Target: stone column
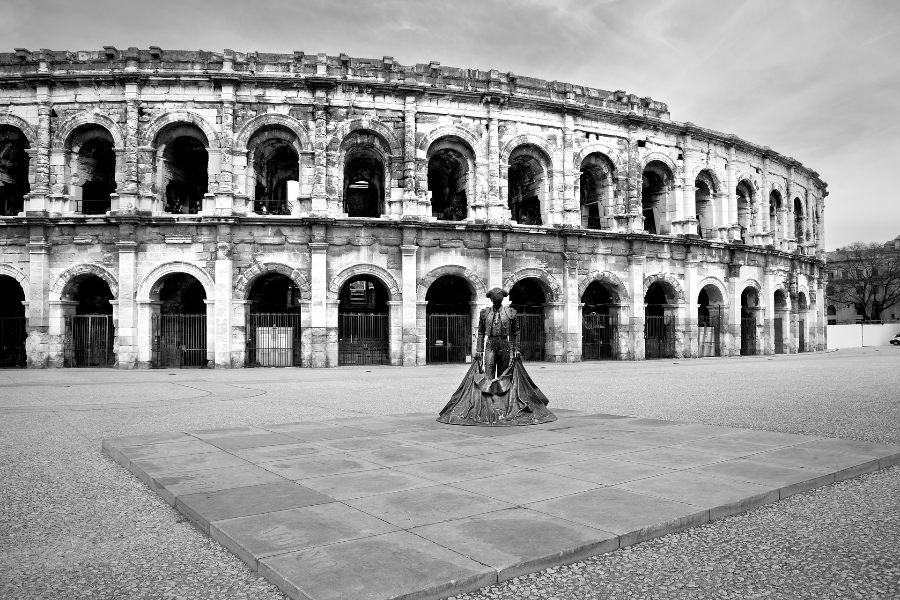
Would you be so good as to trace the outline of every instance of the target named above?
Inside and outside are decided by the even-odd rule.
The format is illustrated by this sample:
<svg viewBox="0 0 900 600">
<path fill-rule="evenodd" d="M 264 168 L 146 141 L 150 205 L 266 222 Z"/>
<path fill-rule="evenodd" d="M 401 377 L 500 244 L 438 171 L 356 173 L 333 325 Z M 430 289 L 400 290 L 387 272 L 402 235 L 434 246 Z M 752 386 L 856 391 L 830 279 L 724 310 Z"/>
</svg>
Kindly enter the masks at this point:
<svg viewBox="0 0 900 600">
<path fill-rule="evenodd" d="M 581 217 L 579 201 L 575 193 L 577 175 L 574 168 L 574 117 L 567 113 L 564 117 L 563 138 L 563 173 L 562 201 L 563 207 L 563 223 L 568 226 L 581 227 Z"/>
<path fill-rule="evenodd" d="M 29 306 L 28 333 L 26 345 L 27 364 L 29 368 L 45 368 L 49 366 L 49 321 L 48 292 L 51 284 L 49 257 L 50 247 L 45 226 L 34 225 L 30 227 L 28 248 L 29 256 L 29 288 L 26 292 Z"/>
<path fill-rule="evenodd" d="M 725 330 L 724 340 L 725 346 L 722 352 L 722 356 L 738 356 L 741 352 L 741 290 L 739 286 L 741 282 L 741 264 L 729 264 L 726 285 L 730 301 L 727 312 L 723 317 L 722 325 Z"/>
<path fill-rule="evenodd" d="M 149 301 L 136 301 L 137 309 L 137 353 L 138 361 L 137 366 L 140 368 L 151 368 L 158 359 L 154 352 L 153 344 L 154 342 L 154 337 L 157 333 L 154 329 L 154 320 L 159 318 L 160 312 L 161 302 L 151 300 Z"/>
<path fill-rule="evenodd" d="M 140 103 L 138 82 L 125 82 L 125 94 L 126 108 L 125 147 L 123 152 L 116 156 L 124 162 L 121 167 L 122 175 L 122 184 L 118 190 L 119 201 L 116 213 L 127 213 L 139 210 L 152 210 L 149 206 L 145 207 L 141 206 L 139 196 L 139 160 L 138 156 L 139 140 L 138 134 L 139 122 L 139 109 Z"/>
<path fill-rule="evenodd" d="M 66 356 L 65 345 L 67 330 L 65 321 L 76 313 L 77 302 L 61 300 L 59 301 L 48 301 L 47 305 L 49 313 L 48 322 L 48 328 L 47 363 L 49 367 L 58 368 L 70 366 L 67 361 L 70 357 Z"/>
<path fill-rule="evenodd" d="M 410 94 L 405 97 L 404 112 L 404 131 L 403 166 L 404 188 L 402 199 L 398 207 L 395 199 L 388 199 L 389 205 L 388 214 L 393 217 L 402 216 L 402 218 L 415 220 L 421 217 L 431 217 L 431 204 L 426 194 L 417 194 L 416 185 L 417 162 L 416 133 L 416 125 L 417 111 L 416 96 Z M 427 175 L 426 177 L 426 190 L 427 188 Z"/>
<path fill-rule="evenodd" d="M 215 300 L 213 308 L 214 321 L 212 323 L 215 339 L 215 367 L 220 368 L 231 368 L 231 351 L 232 325 L 231 321 L 233 278 L 233 247 L 231 235 L 231 226 L 227 224 L 219 224 L 217 230 L 217 242 L 215 268 Z"/>
<path fill-rule="evenodd" d="M 564 316 L 563 320 L 564 330 L 563 342 L 564 346 L 563 351 L 563 362 L 580 362 L 582 358 L 582 333 L 578 273 L 578 267 L 577 238 L 573 244 L 569 244 L 569 251 L 565 253 L 563 282 L 564 286 L 563 293 L 564 304 L 563 309 Z"/>
<path fill-rule="evenodd" d="M 207 325 L 206 330 L 207 345 L 206 358 L 208 367 L 212 367 L 216 366 L 216 344 L 217 338 L 216 315 L 216 304 L 215 300 L 205 299 L 204 301 L 206 308 L 206 321 Z"/>
<path fill-rule="evenodd" d="M 693 176 L 693 169 L 690 145 L 691 141 L 691 135 L 685 133 L 682 152 L 683 158 L 683 173 L 682 177 L 683 199 L 683 218 L 682 234 L 690 236 L 694 236 L 698 235 L 698 224 L 696 204 L 696 193 L 695 180 Z"/>
<path fill-rule="evenodd" d="M 334 308 L 335 312 L 331 320 L 327 310 L 327 242 L 312 242 L 308 244 L 310 251 L 310 278 L 311 298 L 309 310 L 310 316 L 311 345 L 312 349 L 311 366 L 317 368 L 337 365 L 338 352 L 337 345 L 337 323 L 336 304 Z M 328 333 L 331 329 L 335 333 L 333 341 Z"/>
<path fill-rule="evenodd" d="M 403 331 L 403 300 L 388 300 L 389 320 L 389 363 L 394 366 L 399 366 L 403 365 L 403 343 L 402 339 Z"/>
<path fill-rule="evenodd" d="M 766 268 L 764 272 L 764 280 L 761 282 L 763 287 L 760 299 L 763 305 L 763 353 L 768 355 L 775 354 L 775 320 L 777 316 L 774 305 L 774 296 L 776 272 L 770 268 Z"/>
<path fill-rule="evenodd" d="M 326 104 L 327 100 L 324 95 L 324 90 L 316 90 L 314 109 L 315 113 L 314 146 L 314 176 L 311 203 L 311 216 L 328 216 L 329 210 L 334 208 L 336 213 L 342 212 L 342 207 L 337 206 L 335 202 L 330 202 L 330 193 L 326 186 L 327 164 L 327 117 Z M 331 190 L 335 195 L 337 194 L 337 190 Z"/>
<path fill-rule="evenodd" d="M 235 103 L 234 84 L 222 82 L 221 87 L 221 98 L 222 102 L 221 115 L 221 153 L 220 170 L 217 180 L 217 186 L 215 204 L 215 214 L 229 216 L 233 213 L 234 205 L 233 172 L 234 120 L 234 109 Z"/>
<path fill-rule="evenodd" d="M 699 280 L 698 272 L 699 264 L 696 255 L 690 252 L 690 247 L 684 262 L 685 273 L 684 280 L 684 287 L 685 303 L 683 307 L 683 320 L 684 338 L 683 357 L 688 358 L 696 358 L 699 354 L 698 325 L 698 296 L 699 292 L 697 288 Z"/>
<path fill-rule="evenodd" d="M 639 124 L 629 124 L 628 131 L 627 180 L 627 196 L 626 217 L 623 224 L 629 232 L 645 233 L 643 221 L 641 191 L 641 159 L 637 144 L 637 138 L 641 132 Z M 641 359 L 643 359 L 643 338 L 641 338 Z"/>
<path fill-rule="evenodd" d="M 36 87 L 36 99 L 38 106 L 38 125 L 36 133 L 36 147 L 27 151 L 34 163 L 34 179 L 25 209 L 26 213 L 45 213 L 50 210 L 49 202 L 50 186 L 50 175 L 51 115 L 52 109 L 49 98 L 49 85 L 40 83 Z"/>
<path fill-rule="evenodd" d="M 725 223 L 730 229 L 729 240 L 740 240 L 740 228 L 738 214 L 736 187 L 737 184 L 735 171 L 736 151 L 734 146 L 728 147 L 729 157 L 727 165 L 728 204 L 727 209 L 723 214 L 727 215 Z"/>
<path fill-rule="evenodd" d="M 644 328 L 645 324 L 644 286 L 644 275 L 646 263 L 646 256 L 642 254 L 633 254 L 628 257 L 629 267 L 628 280 L 631 291 L 631 300 L 629 308 L 629 327 L 630 345 L 632 349 L 634 360 L 645 360 Z M 639 251 L 643 252 L 642 246 Z"/>
<path fill-rule="evenodd" d="M 500 247 L 487 247 L 488 259 L 488 290 L 503 286 L 503 280 L 502 275 L 504 248 Z"/>
<path fill-rule="evenodd" d="M 499 135 L 499 122 L 500 108 L 499 104 L 488 103 L 488 163 L 487 218 L 488 222 L 500 223 L 509 222 L 509 208 L 503 203 L 506 199 L 500 190 L 502 166 L 500 162 Z M 502 177 L 505 181 L 505 173 Z"/>
<path fill-rule="evenodd" d="M 402 344 L 401 350 L 403 366 L 413 366 L 417 364 L 417 360 L 419 337 L 417 318 L 417 254 L 418 246 L 414 244 L 401 245 L 402 295 L 402 330 L 401 334 Z"/>
<path fill-rule="evenodd" d="M 136 257 L 137 243 L 135 239 L 135 224 L 127 223 L 120 223 L 119 230 L 119 241 L 115 244 L 118 248 L 118 311 L 117 336 L 118 346 L 117 351 L 118 365 L 119 369 L 132 369 L 136 367 L 138 360 L 136 319 L 137 321 L 135 298 L 137 285 L 136 276 Z"/>
</svg>

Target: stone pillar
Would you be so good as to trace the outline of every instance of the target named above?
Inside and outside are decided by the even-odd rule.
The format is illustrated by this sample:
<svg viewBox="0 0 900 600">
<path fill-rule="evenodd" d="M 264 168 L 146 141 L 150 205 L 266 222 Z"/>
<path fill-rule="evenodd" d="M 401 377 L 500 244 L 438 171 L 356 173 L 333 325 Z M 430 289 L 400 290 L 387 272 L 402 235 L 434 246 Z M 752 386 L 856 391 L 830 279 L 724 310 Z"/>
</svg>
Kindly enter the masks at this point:
<svg viewBox="0 0 900 600">
<path fill-rule="evenodd" d="M 217 339 L 216 308 L 216 304 L 215 300 L 205 299 L 204 302 L 206 306 L 206 318 L 207 328 L 206 326 L 207 349 L 206 353 L 207 367 L 212 367 L 216 366 L 216 343 Z"/>
<path fill-rule="evenodd" d="M 737 204 L 735 164 L 736 158 L 736 150 L 734 146 L 728 147 L 729 155 L 727 166 L 727 183 L 728 187 L 727 206 L 727 210 L 723 213 L 727 215 L 725 223 L 730 229 L 729 240 L 740 240 L 740 229 Z"/>
<path fill-rule="evenodd" d="M 309 247 L 311 256 L 310 265 L 310 280 L 311 296 L 309 310 L 310 318 L 309 322 L 312 352 L 311 359 L 311 366 L 317 368 L 329 366 L 337 366 L 338 351 L 337 346 L 337 308 L 335 304 L 333 319 L 330 319 L 327 309 L 327 242 L 309 242 Z M 333 341 L 328 334 L 331 329 L 335 334 Z"/>
<path fill-rule="evenodd" d="M 402 345 L 401 350 L 403 366 L 413 366 L 417 364 L 417 358 L 419 342 L 419 335 L 417 317 L 417 254 L 418 246 L 413 244 L 401 245 L 402 295 L 402 306 L 401 311 L 402 329 L 401 333 Z"/>
<path fill-rule="evenodd" d="M 683 288 L 685 303 L 683 307 L 683 321 L 684 338 L 683 357 L 688 358 L 695 358 L 699 356 L 698 322 L 698 298 L 699 290 L 697 289 L 699 281 L 698 270 L 698 261 L 695 255 L 690 252 L 690 247 L 684 262 L 685 274 Z"/>
<path fill-rule="evenodd" d="M 49 98 L 49 88 L 47 84 L 37 84 L 36 89 L 36 99 L 38 106 L 38 125 L 36 133 L 36 148 L 30 148 L 28 152 L 34 164 L 34 178 L 25 208 L 26 213 L 45 213 L 49 211 L 50 177 L 51 114 L 52 110 Z"/>
<path fill-rule="evenodd" d="M 575 191 L 577 176 L 574 166 L 574 116 L 567 113 L 564 117 L 563 140 L 563 170 L 562 174 L 563 180 L 562 193 L 563 223 L 568 226 L 581 228 L 581 217 L 579 200 L 576 196 Z"/>
<path fill-rule="evenodd" d="M 503 287 L 503 281 L 502 275 L 504 248 L 500 247 L 487 247 L 488 259 L 488 282 L 487 289 L 490 290 L 496 287 Z"/>
<path fill-rule="evenodd" d="M 692 161 L 690 143 L 691 145 L 691 136 L 687 132 L 684 137 L 683 148 L 682 152 L 683 158 L 683 173 L 682 177 L 683 199 L 683 218 L 682 233 L 689 236 L 698 236 L 698 224 L 696 204 L 696 189 Z M 693 305 L 693 299 L 689 302 Z"/>
<path fill-rule="evenodd" d="M 641 233 L 645 232 L 642 213 L 641 184 L 642 175 L 641 168 L 641 158 L 638 150 L 637 139 L 641 132 L 639 124 L 631 123 L 628 128 L 627 181 L 627 188 L 626 217 L 623 224 L 628 232 L 634 232 Z M 641 338 L 641 361 L 643 358 L 643 338 Z M 643 311 L 640 318 L 643 319 Z"/>
<path fill-rule="evenodd" d="M 722 325 L 725 332 L 724 338 L 725 346 L 722 352 L 722 356 L 738 356 L 741 352 L 741 290 L 739 286 L 741 282 L 741 264 L 729 264 L 726 285 L 730 301 L 727 312 L 723 317 Z"/>
<path fill-rule="evenodd" d="M 628 313 L 630 345 L 632 349 L 634 360 L 645 360 L 644 328 L 645 324 L 644 283 L 644 274 L 646 263 L 646 257 L 642 254 L 628 256 L 629 265 L 628 280 L 628 286 L 631 290 L 631 300 Z"/>
<path fill-rule="evenodd" d="M 760 299 L 763 305 L 763 353 L 768 355 L 775 354 L 775 320 L 777 316 L 774 305 L 774 291 L 776 286 L 775 282 L 776 274 L 773 269 L 766 268 L 762 284 L 763 288 Z"/>
<path fill-rule="evenodd" d="M 563 337 L 564 351 L 564 362 L 580 362 L 582 358 L 582 331 L 580 311 L 581 304 L 579 295 L 578 262 L 577 243 L 577 237 L 570 246 L 570 251 L 565 253 L 563 285 L 564 315 L 563 321 L 564 333 Z"/>
<path fill-rule="evenodd" d="M 402 339 L 404 326 L 403 325 L 404 314 L 403 300 L 388 300 L 389 320 L 389 363 L 394 366 L 399 366 L 403 365 L 403 341 Z"/>
<path fill-rule="evenodd" d="M 327 121 L 326 100 L 323 90 L 316 90 L 316 95 L 314 107 L 315 125 L 313 140 L 314 148 L 314 175 L 311 202 L 311 216 L 328 216 L 329 210 L 334 209 L 336 214 L 342 212 L 342 207 L 336 205 L 337 190 L 328 190 L 326 185 L 327 165 Z M 336 201 L 329 201 L 333 192 Z"/>
<path fill-rule="evenodd" d="M 417 110 L 416 95 L 409 94 L 405 97 L 404 112 L 404 145 L 403 166 L 404 188 L 402 198 L 399 204 L 393 199 L 388 199 L 389 207 L 386 213 L 393 218 L 401 217 L 405 219 L 415 220 L 421 217 L 431 217 L 431 204 L 426 192 L 421 194 L 417 193 L 416 179 L 417 167 L 416 126 Z M 427 165 L 426 167 L 426 191 L 427 189 Z"/>
<path fill-rule="evenodd" d="M 119 201 L 115 213 L 128 213 L 140 210 L 152 210 L 149 206 L 141 206 L 139 198 L 139 160 L 138 156 L 139 140 L 138 134 L 139 122 L 139 88 L 137 82 L 125 82 L 126 121 L 125 132 L 126 137 L 124 151 L 116 155 L 123 163 L 120 168 L 122 173 L 122 184 L 118 189 Z"/>
<path fill-rule="evenodd" d="M 499 137 L 499 120 L 500 108 L 499 104 L 491 103 L 487 104 L 488 112 L 488 179 L 487 202 L 487 221 L 494 223 L 504 223 L 509 221 L 509 207 L 503 203 L 508 199 L 500 192 L 501 180 L 506 181 L 506 173 L 501 174 L 502 166 L 500 160 Z"/>
<path fill-rule="evenodd" d="M 232 299 L 231 303 L 230 318 L 232 325 L 230 339 L 230 363 L 233 368 L 243 368 L 246 364 L 247 332 L 247 316 L 249 312 L 250 301 L 246 300 L 242 300 Z M 301 339 L 301 352 L 306 350 Z M 301 338 L 303 333 L 301 323 Z"/>
<path fill-rule="evenodd" d="M 138 361 L 136 320 L 137 316 L 135 300 L 137 284 L 136 277 L 136 257 L 137 243 L 134 236 L 135 225 L 122 223 L 119 227 L 119 240 L 116 244 L 118 249 L 118 319 L 116 332 L 118 344 L 117 351 L 118 368 L 123 369 L 132 369 L 136 367 Z"/>
<path fill-rule="evenodd" d="M 48 320 L 48 336 L 47 355 L 49 367 L 60 368 L 68 366 L 65 349 L 66 333 L 66 320 L 76 313 L 77 302 L 73 301 L 59 300 L 61 301 L 47 301 L 49 315 Z"/>
<path fill-rule="evenodd" d="M 221 115 L 221 157 L 219 174 L 217 180 L 217 186 L 214 211 L 216 215 L 230 216 L 234 211 L 233 166 L 234 126 L 234 109 L 235 103 L 234 84 L 222 82 L 221 87 L 221 98 L 222 102 Z"/>
<path fill-rule="evenodd" d="M 215 285 L 214 320 L 211 324 L 214 331 L 215 367 L 220 368 L 228 368 L 232 367 L 231 358 L 232 324 L 231 320 L 233 281 L 233 245 L 231 239 L 231 226 L 227 224 L 219 224 L 217 230 L 217 242 L 215 268 Z"/>
<path fill-rule="evenodd" d="M 29 288 L 26 292 L 26 298 L 29 306 L 28 333 L 26 345 L 27 364 L 29 368 L 45 368 L 49 366 L 49 308 L 47 304 L 50 285 L 50 269 L 49 258 L 50 246 L 47 237 L 47 232 L 44 226 L 35 225 L 30 227 L 28 248 L 29 256 Z"/>
</svg>

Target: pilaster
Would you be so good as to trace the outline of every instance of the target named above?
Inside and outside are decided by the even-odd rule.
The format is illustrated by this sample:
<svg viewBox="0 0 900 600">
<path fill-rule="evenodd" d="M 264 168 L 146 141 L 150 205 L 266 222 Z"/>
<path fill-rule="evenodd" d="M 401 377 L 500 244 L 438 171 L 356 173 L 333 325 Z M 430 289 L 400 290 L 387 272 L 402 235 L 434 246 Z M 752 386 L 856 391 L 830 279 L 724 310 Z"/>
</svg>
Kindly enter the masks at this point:
<svg viewBox="0 0 900 600">
<path fill-rule="evenodd" d="M 309 306 L 312 350 L 311 367 L 337 366 L 337 340 L 336 335 L 333 342 L 334 348 L 330 348 L 332 344 L 327 333 L 328 328 L 337 329 L 337 316 L 335 307 L 334 323 L 329 323 L 327 305 L 327 255 L 328 243 L 323 241 L 317 241 L 308 243 L 310 254 L 310 278 L 311 298 Z"/>
<path fill-rule="evenodd" d="M 137 341 L 137 319 L 135 299 L 136 291 L 136 257 L 137 243 L 135 239 L 135 226 L 131 224 L 119 224 L 119 240 L 116 244 L 118 251 L 118 317 L 116 331 L 118 368 L 123 369 L 131 369 L 136 367 L 138 362 Z"/>
<path fill-rule="evenodd" d="M 215 301 L 214 320 L 212 327 L 215 333 L 215 364 L 217 368 L 228 368 L 232 367 L 231 360 L 232 323 L 231 318 L 233 282 L 233 248 L 231 232 L 231 228 L 229 224 L 220 223 L 217 228 L 217 240 L 215 270 Z"/>
<path fill-rule="evenodd" d="M 417 317 L 417 254 L 418 246 L 414 244 L 405 244 L 400 246 L 401 254 L 402 286 L 402 345 L 401 350 L 403 366 L 412 366 L 417 364 L 417 359 L 419 340 Z"/>
<path fill-rule="evenodd" d="M 633 350 L 633 360 L 645 360 L 644 328 L 645 324 L 645 302 L 643 289 L 646 264 L 646 257 L 643 253 L 643 247 L 632 249 L 632 252 L 641 252 L 628 256 L 628 286 L 632 291 L 628 312 L 629 324 L 629 343 Z"/>
</svg>

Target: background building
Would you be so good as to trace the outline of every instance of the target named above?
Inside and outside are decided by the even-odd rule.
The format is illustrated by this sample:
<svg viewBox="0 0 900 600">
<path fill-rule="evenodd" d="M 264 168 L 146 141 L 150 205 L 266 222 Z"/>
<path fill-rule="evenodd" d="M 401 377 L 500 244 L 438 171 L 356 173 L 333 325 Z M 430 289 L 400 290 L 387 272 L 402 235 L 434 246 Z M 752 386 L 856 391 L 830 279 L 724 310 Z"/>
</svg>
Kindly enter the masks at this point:
<svg viewBox="0 0 900 600">
<path fill-rule="evenodd" d="M 503 286 L 522 315 L 523 349 L 527 360 L 570 361 L 798 352 L 824 348 L 823 242 L 825 182 L 798 161 L 730 135 L 671 120 L 666 105 L 648 98 L 505 73 L 339 56 L 103 48 L 99 51 L 0 52 L 0 288 L 4 362 L 33 366 L 326 366 L 379 363 L 405 365 L 464 360 L 471 352 L 472 332 L 487 289 Z"/>
<path fill-rule="evenodd" d="M 841 249 L 827 254 L 826 318 L 828 324 L 848 324 L 866 322 L 879 322 L 891 323 L 900 322 L 900 236 L 883 244 L 862 245 L 858 248 Z"/>
</svg>

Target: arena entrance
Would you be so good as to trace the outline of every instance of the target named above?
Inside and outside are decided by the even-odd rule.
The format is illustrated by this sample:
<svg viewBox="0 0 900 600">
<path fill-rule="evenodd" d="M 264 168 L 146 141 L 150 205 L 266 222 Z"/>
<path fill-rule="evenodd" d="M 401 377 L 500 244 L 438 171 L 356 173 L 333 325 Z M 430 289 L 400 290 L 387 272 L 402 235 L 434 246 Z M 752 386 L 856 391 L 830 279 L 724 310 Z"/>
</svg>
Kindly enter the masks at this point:
<svg viewBox="0 0 900 600">
<path fill-rule="evenodd" d="M 472 347 L 472 323 L 471 319 L 472 301 L 472 291 L 462 278 L 450 275 L 437 278 L 430 286 L 426 294 L 426 364 L 445 363 L 464 363 L 471 359 Z"/>
<path fill-rule="evenodd" d="M 773 325 L 774 341 L 774 350 L 775 354 L 785 354 L 784 333 L 785 316 L 788 312 L 786 297 L 783 290 L 776 290 L 773 297 L 774 301 L 774 306 L 775 316 Z"/>
<path fill-rule="evenodd" d="M 716 357 L 721 356 L 721 342 L 723 311 L 723 298 L 719 289 L 713 285 L 705 285 L 698 295 L 698 357 Z"/>
<path fill-rule="evenodd" d="M 744 289 L 741 295 L 741 356 L 757 355 L 757 320 L 756 316 L 759 305 L 759 299 L 758 294 L 755 288 L 748 287 Z"/>
<path fill-rule="evenodd" d="M 249 305 L 246 327 L 246 350 L 245 367 L 301 367 L 301 292 L 293 281 L 285 275 L 275 273 L 258 278 L 252 286 L 248 295 Z"/>
<path fill-rule="evenodd" d="M 67 299 L 76 303 L 74 313 L 65 316 L 64 363 L 66 367 L 111 367 L 115 365 L 115 353 L 114 349 L 115 331 L 113 322 L 111 301 L 114 297 L 106 281 L 95 275 L 89 275 L 71 284 Z"/>
<path fill-rule="evenodd" d="M 586 361 L 591 360 L 614 360 L 618 358 L 618 307 L 607 288 L 600 281 L 594 281 L 588 287 L 582 296 L 582 359 Z"/>
<path fill-rule="evenodd" d="M 389 364 L 389 330 L 388 293 L 384 286 L 377 278 L 369 276 L 358 276 L 352 278 L 345 283 L 340 292 L 338 312 L 338 365 L 378 365 Z"/>
<path fill-rule="evenodd" d="M 660 282 L 655 282 L 649 286 L 645 299 L 645 325 L 644 329 L 645 359 L 663 359 L 675 357 L 675 336 L 674 319 L 672 315 L 667 313 L 668 301 L 665 289 Z"/>
<path fill-rule="evenodd" d="M 207 338 L 206 295 L 203 285 L 193 276 L 183 273 L 177 273 L 167 276 L 159 292 L 160 305 L 158 314 L 153 315 L 152 324 L 153 332 L 152 361 L 155 368 L 201 368 L 207 366 Z"/>
<path fill-rule="evenodd" d="M 18 368 L 26 366 L 26 359 L 25 344 L 27 336 L 25 308 L 23 304 L 25 300 L 25 293 L 18 281 L 9 276 L 0 275 L 0 368 Z"/>
<path fill-rule="evenodd" d="M 808 310 L 808 305 L 806 295 L 801 291 L 798 295 L 798 343 L 797 352 L 799 353 L 806 352 L 806 317 Z"/>
<path fill-rule="evenodd" d="M 518 312 L 518 322 L 520 333 L 520 351 L 523 361 L 540 362 L 545 361 L 545 321 L 544 306 L 546 302 L 546 297 L 540 283 L 535 278 L 524 278 L 516 283 L 510 291 L 509 300 L 511 306 Z"/>
</svg>

